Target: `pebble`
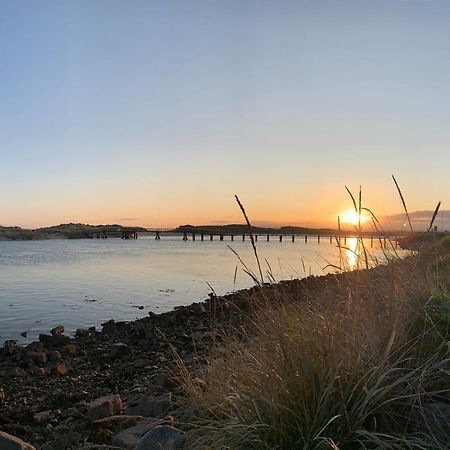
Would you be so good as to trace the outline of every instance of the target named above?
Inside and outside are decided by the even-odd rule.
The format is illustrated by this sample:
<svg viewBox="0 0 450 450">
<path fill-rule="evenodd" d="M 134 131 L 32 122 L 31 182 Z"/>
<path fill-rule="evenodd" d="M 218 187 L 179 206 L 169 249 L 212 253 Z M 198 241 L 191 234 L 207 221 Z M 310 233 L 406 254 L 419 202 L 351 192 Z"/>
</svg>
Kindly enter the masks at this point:
<svg viewBox="0 0 450 450">
<path fill-rule="evenodd" d="M 58 376 L 62 376 L 66 374 L 69 370 L 69 364 L 63 361 L 57 364 L 56 365 L 55 369 L 56 373 Z"/>
<path fill-rule="evenodd" d="M 118 342 L 120 343 L 116 343 L 111 346 L 109 354 L 112 359 L 120 358 L 126 355 L 129 349 L 128 345 L 124 343 Z"/>
<path fill-rule="evenodd" d="M 149 359 L 145 358 L 138 358 L 140 359 L 136 359 L 133 364 L 136 368 L 140 368 L 140 369 L 151 366 L 152 364 L 152 363 Z"/>
<path fill-rule="evenodd" d="M 47 411 L 44 411 L 34 414 L 33 417 L 34 420 L 39 423 L 47 421 L 51 416 L 51 411 Z"/>
</svg>

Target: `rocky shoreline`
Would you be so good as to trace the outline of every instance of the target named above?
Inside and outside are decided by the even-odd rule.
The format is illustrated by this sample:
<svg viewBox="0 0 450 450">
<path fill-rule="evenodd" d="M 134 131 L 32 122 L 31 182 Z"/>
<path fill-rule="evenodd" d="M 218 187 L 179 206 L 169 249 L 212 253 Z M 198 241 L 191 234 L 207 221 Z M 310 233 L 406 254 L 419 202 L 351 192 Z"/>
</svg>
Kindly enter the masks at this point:
<svg viewBox="0 0 450 450">
<path fill-rule="evenodd" d="M 38 336 L 40 340 L 22 347 L 14 341 L 7 341 L 0 351 L 0 448 L 51 450 L 100 448 L 121 449 L 162 449 L 189 448 L 188 443 L 183 444 L 183 426 L 179 422 L 178 400 L 184 396 L 179 382 L 180 368 L 177 362 L 182 361 L 187 371 L 201 383 L 208 357 L 214 345 L 230 333 L 236 334 L 251 318 L 251 311 L 258 299 L 274 301 L 287 301 L 291 295 L 297 302 L 304 297 L 310 300 L 316 296 L 319 301 L 333 298 L 333 304 L 346 301 L 345 283 L 355 279 L 355 271 L 338 275 L 312 276 L 299 280 L 284 281 L 276 284 L 244 290 L 221 297 L 212 296 L 204 302 L 179 307 L 172 311 L 157 315 L 152 313 L 147 317 L 129 322 L 108 321 L 102 325 L 102 330 L 78 329 L 74 338 L 64 335 L 64 327 L 55 327 L 50 334 Z M 358 279 L 364 285 L 364 277 L 386 269 L 378 268 L 360 272 Z M 25 442 L 17 444 L 13 442 L 13 436 Z"/>
</svg>

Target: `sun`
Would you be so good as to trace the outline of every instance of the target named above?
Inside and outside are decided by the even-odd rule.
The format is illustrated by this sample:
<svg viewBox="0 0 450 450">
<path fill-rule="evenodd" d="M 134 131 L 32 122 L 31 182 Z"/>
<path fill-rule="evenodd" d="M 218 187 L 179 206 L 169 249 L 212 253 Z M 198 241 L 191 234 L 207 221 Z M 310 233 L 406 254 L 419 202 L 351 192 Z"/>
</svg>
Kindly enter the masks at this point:
<svg viewBox="0 0 450 450">
<path fill-rule="evenodd" d="M 363 213 L 362 212 L 360 216 L 355 210 L 350 210 L 343 212 L 340 217 L 341 217 L 341 222 L 350 224 L 356 226 L 360 223 L 364 223 L 367 222 L 368 218 L 369 217 L 365 214 Z"/>
</svg>

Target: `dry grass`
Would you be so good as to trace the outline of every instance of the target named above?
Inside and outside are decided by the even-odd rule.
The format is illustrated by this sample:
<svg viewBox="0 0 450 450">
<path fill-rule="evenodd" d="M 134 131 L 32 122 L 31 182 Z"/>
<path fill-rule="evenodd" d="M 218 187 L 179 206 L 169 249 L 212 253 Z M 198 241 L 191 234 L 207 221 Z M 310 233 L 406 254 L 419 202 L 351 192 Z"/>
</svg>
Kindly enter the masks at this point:
<svg viewBox="0 0 450 450">
<path fill-rule="evenodd" d="M 444 241 L 431 251 L 400 260 L 396 257 L 373 269 L 326 276 L 309 289 L 307 283 L 297 283 L 297 291 L 287 284 L 270 289 L 261 285 L 249 302 L 253 305 L 244 325 L 239 331 L 239 339 L 229 336 L 212 352 L 205 380 L 193 380 L 186 371 L 182 380 L 188 396 L 183 424 L 188 432 L 187 449 L 306 449 L 446 449 L 450 440 L 450 301 L 447 295 L 450 284 L 450 241 Z M 356 211 L 369 210 L 361 206 L 361 191 L 358 204 L 349 190 Z M 365 248 L 362 257 L 366 267 L 368 259 Z M 407 205 L 394 178 L 405 209 Z M 376 217 L 371 213 L 376 227 Z"/>
</svg>

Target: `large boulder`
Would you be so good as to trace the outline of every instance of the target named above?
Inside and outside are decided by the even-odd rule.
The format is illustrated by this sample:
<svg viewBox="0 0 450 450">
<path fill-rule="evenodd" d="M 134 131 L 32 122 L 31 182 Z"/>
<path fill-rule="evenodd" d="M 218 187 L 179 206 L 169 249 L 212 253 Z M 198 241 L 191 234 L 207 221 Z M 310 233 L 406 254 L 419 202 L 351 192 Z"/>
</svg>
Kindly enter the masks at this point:
<svg viewBox="0 0 450 450">
<path fill-rule="evenodd" d="M 19 438 L 11 435 L 7 433 L 0 431 L 0 450 L 36 450 L 35 447 L 25 442 Z"/>
<path fill-rule="evenodd" d="M 105 396 L 97 399 L 91 402 L 88 407 L 87 415 L 90 420 L 94 421 L 122 413 L 123 407 L 121 396 L 118 393 L 113 395 Z"/>
<path fill-rule="evenodd" d="M 145 434 L 135 447 L 135 450 L 176 450 L 182 448 L 182 446 L 184 439 L 182 431 L 176 428 L 166 425 L 161 425 L 153 428 Z"/>
</svg>

